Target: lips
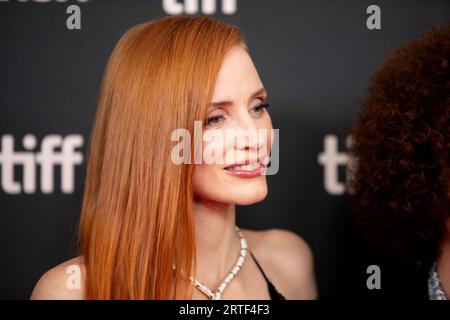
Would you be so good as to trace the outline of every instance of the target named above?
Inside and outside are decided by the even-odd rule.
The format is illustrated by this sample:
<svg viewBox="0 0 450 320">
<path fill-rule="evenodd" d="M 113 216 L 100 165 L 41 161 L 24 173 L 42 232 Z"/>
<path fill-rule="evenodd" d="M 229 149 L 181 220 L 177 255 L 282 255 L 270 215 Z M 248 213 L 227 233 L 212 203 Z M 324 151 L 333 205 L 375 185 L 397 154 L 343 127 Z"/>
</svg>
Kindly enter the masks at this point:
<svg viewBox="0 0 450 320">
<path fill-rule="evenodd" d="M 264 165 L 259 162 L 260 161 L 249 163 L 251 162 L 247 161 L 243 164 L 235 164 L 224 168 L 224 171 L 234 176 L 244 178 L 251 178 L 259 176 L 263 173 Z"/>
</svg>

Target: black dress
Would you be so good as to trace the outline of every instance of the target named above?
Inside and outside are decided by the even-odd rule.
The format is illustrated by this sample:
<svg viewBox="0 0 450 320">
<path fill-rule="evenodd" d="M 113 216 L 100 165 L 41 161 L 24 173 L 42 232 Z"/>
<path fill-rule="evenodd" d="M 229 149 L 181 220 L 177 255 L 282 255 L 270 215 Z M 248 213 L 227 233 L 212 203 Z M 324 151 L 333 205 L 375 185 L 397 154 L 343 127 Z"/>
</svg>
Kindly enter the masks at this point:
<svg viewBox="0 0 450 320">
<path fill-rule="evenodd" d="M 275 287 L 268 278 L 260 265 L 256 259 L 251 251 L 250 250 L 250 254 L 261 272 L 265 279 L 267 283 L 269 292 L 272 301 L 273 300 L 286 300 L 286 298 L 280 293 L 279 293 Z"/>
</svg>

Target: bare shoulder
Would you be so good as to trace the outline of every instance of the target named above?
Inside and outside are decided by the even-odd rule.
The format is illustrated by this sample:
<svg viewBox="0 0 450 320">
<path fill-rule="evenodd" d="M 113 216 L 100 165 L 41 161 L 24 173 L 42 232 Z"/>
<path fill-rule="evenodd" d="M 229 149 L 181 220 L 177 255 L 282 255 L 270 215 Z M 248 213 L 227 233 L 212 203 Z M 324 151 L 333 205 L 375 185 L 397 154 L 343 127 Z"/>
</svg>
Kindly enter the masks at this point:
<svg viewBox="0 0 450 320">
<path fill-rule="evenodd" d="M 78 300 L 83 299 L 83 295 L 85 274 L 85 267 L 83 257 L 79 256 L 64 262 L 54 267 L 41 276 L 32 293 L 30 299 L 35 300 Z"/>
<path fill-rule="evenodd" d="M 243 234 L 247 239 L 249 248 L 254 254 L 267 276 L 275 286 L 287 299 L 317 299 L 317 292 L 314 269 L 314 258 L 312 250 L 306 241 L 299 235 L 291 231 L 280 229 L 272 229 L 261 231 L 255 231 L 244 229 Z"/>
</svg>

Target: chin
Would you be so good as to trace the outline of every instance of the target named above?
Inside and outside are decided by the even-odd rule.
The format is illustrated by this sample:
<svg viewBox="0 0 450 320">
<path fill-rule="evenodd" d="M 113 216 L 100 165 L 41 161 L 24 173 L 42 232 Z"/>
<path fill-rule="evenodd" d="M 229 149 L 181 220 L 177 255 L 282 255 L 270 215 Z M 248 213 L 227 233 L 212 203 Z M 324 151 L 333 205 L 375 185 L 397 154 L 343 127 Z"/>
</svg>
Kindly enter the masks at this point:
<svg viewBox="0 0 450 320">
<path fill-rule="evenodd" d="M 228 174 L 224 180 L 224 176 L 220 175 L 215 177 L 215 179 L 209 179 L 202 177 L 198 177 L 194 178 L 194 193 L 201 198 L 208 199 L 217 202 L 226 204 L 249 205 L 257 203 L 265 199 L 268 193 L 268 188 L 265 175 L 253 178 L 246 178 L 230 177 Z M 203 183 L 197 183 L 195 182 L 203 182 Z M 204 183 L 206 181 L 209 183 Z"/>
<path fill-rule="evenodd" d="M 234 196 L 234 201 L 231 201 L 237 205 L 249 205 L 254 204 L 260 202 L 265 199 L 268 193 L 267 186 L 265 183 L 263 186 L 260 186 L 252 188 L 245 188 L 244 190 L 244 187 L 238 188 L 233 192 Z"/>
</svg>

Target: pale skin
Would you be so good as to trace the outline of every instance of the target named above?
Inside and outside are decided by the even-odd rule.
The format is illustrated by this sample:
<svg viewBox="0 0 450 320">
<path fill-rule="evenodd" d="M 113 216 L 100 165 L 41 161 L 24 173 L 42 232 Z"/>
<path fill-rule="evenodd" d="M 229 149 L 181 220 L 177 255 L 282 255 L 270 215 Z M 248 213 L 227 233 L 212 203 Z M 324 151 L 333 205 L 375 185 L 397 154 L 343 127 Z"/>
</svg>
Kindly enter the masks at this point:
<svg viewBox="0 0 450 320">
<path fill-rule="evenodd" d="M 259 202 L 267 196 L 266 176 L 260 176 L 248 179 L 233 176 L 224 171 L 224 164 L 202 164 L 195 167 L 193 179 L 195 198 L 194 208 L 197 252 L 196 278 L 214 291 L 228 273 L 235 263 L 240 251 L 240 243 L 234 227 L 236 223 L 236 205 L 247 205 Z M 217 78 L 212 102 L 229 102 L 218 107 L 210 107 L 207 118 L 214 119 L 207 127 L 221 130 L 237 128 L 272 129 L 271 119 L 266 109 L 259 107 L 268 97 L 256 69 L 249 55 L 239 44 L 230 49 L 225 57 Z M 302 238 L 293 232 L 279 229 L 260 231 L 241 229 L 247 241 L 248 247 L 254 254 L 266 274 L 278 291 L 288 299 L 317 299 L 317 292 L 314 271 L 313 257 L 310 247 Z M 83 293 L 85 272 L 83 258 L 80 256 L 63 263 L 44 273 L 34 289 L 30 299 L 83 299 Z M 240 271 L 222 294 L 222 299 L 270 299 L 266 281 L 254 262 L 248 254 Z M 81 267 L 81 289 L 68 289 L 66 283 L 68 275 L 66 271 L 69 266 L 75 264 Z M 257 155 L 260 149 L 271 145 L 271 137 L 238 150 L 239 156 L 248 159 Z M 192 299 L 207 299 L 206 295 L 195 289 Z M 226 143 L 224 147 L 224 154 L 235 150 L 235 145 Z"/>
</svg>

